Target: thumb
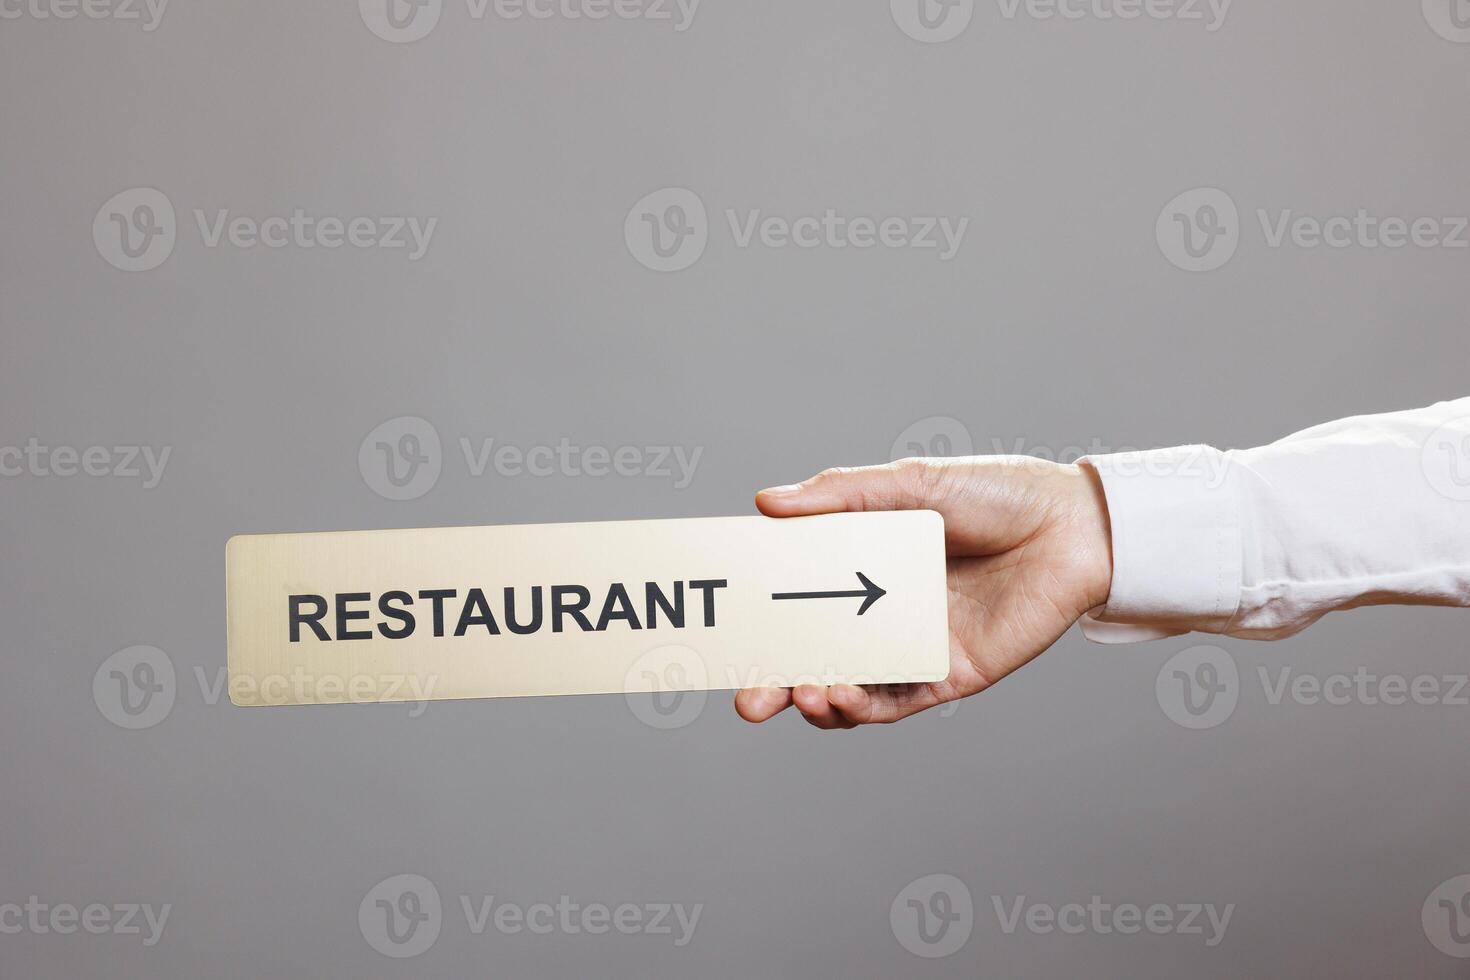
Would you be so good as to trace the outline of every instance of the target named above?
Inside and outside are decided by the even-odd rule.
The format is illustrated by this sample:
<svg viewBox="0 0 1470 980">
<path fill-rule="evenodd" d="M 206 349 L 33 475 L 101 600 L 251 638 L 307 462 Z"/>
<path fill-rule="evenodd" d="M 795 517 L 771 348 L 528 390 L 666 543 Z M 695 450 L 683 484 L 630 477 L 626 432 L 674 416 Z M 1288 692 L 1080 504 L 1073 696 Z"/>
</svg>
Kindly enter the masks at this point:
<svg viewBox="0 0 1470 980">
<path fill-rule="evenodd" d="M 760 490 L 756 498 L 757 507 L 767 516 L 785 517 L 838 512 L 933 509 L 938 495 L 935 485 L 940 467 L 921 460 L 904 460 L 897 463 L 878 466 L 830 468 L 798 484 Z"/>
<path fill-rule="evenodd" d="M 758 509 L 769 517 L 789 517 L 842 512 L 930 509 L 939 512 L 945 521 L 947 545 L 951 554 L 992 554 L 1012 548 L 1034 533 L 1046 516 L 1046 501 L 1034 474 L 996 457 L 945 459 L 908 459 L 880 466 L 829 469 L 801 483 L 762 490 L 755 496 Z"/>
</svg>

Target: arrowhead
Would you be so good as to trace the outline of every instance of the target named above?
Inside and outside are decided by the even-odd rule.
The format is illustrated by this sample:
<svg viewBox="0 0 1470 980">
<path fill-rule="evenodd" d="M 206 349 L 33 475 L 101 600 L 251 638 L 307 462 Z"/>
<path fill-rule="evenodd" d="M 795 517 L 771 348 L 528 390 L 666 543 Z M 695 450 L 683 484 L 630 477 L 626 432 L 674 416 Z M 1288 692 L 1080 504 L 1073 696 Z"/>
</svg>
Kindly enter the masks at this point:
<svg viewBox="0 0 1470 980">
<path fill-rule="evenodd" d="M 866 595 L 858 611 L 859 616 L 863 615 L 874 603 L 887 594 L 885 590 L 879 587 L 859 571 L 856 575 L 866 590 Z"/>
</svg>

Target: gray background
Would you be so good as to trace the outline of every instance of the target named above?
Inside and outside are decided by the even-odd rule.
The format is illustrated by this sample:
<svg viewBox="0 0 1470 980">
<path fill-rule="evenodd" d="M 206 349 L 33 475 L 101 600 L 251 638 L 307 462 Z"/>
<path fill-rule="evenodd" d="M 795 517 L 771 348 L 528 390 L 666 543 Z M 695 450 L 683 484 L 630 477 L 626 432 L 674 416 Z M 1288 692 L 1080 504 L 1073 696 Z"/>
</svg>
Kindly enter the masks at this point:
<svg viewBox="0 0 1470 980">
<path fill-rule="evenodd" d="M 922 45 L 900 32 L 884 3 L 705 0 L 687 33 L 650 21 L 472 21 L 459 0 L 424 41 L 392 45 L 370 34 L 352 3 L 174 1 L 156 32 L 110 21 L 0 20 L 0 444 L 173 446 L 164 481 L 23 476 L 0 479 L 0 901 L 172 903 L 165 937 L 0 935 L 0 977 L 13 978 L 615 976 L 1231 977 L 1465 975 L 1426 939 L 1419 911 L 1431 889 L 1470 868 L 1464 752 L 1470 707 L 1267 704 L 1255 668 L 1445 675 L 1465 671 L 1464 614 L 1442 610 L 1360 610 L 1271 646 L 1220 640 L 1241 667 L 1240 707 L 1220 728 L 1188 732 L 1165 717 L 1153 690 L 1160 665 L 1200 637 L 1122 648 L 1088 646 L 1075 631 L 1029 668 L 953 713 L 855 733 L 818 733 L 793 715 L 751 728 L 715 693 L 696 722 L 673 732 L 644 726 L 622 697 L 436 703 L 419 719 L 400 706 L 249 711 L 207 701 L 193 673 L 224 665 L 223 542 L 236 532 L 747 514 L 752 490 L 836 464 L 884 461 L 900 431 L 929 415 L 960 419 L 980 450 L 1254 443 L 1342 414 L 1410 407 L 1465 394 L 1465 251 L 1267 248 L 1254 210 L 1452 216 L 1470 210 L 1469 48 L 1435 36 L 1416 3 L 1239 0 L 1217 33 L 1196 22 L 1007 19 L 989 2 L 956 40 Z M 953 262 L 926 252 L 736 248 L 724 208 L 797 216 L 832 207 L 847 214 L 968 215 L 972 226 Z M 439 216 L 429 254 L 204 248 L 191 210 L 276 214 Z M 705 903 L 693 943 L 676 950 L 666 936 L 471 935 L 457 906 L 460 894 L 534 901 Z M 521 444 L 703 446 L 692 487 L 657 479 L 469 476 L 455 442 L 461 435 Z M 1199 937 L 1003 933 L 991 901 L 1086 902 L 1095 893 L 1113 902 L 1236 904 L 1226 941 L 1208 950 Z M 1155 243 L 1154 220 L 1170 197 L 1198 185 L 1224 188 L 1240 207 L 1245 236 L 1232 262 L 1207 275 L 1176 270 Z M 129 275 L 106 264 L 91 241 L 91 220 L 109 196 L 136 185 L 163 189 L 180 213 L 178 248 L 158 270 Z M 633 261 L 622 220 L 641 196 L 668 185 L 695 189 L 711 210 L 709 250 L 690 270 L 659 275 Z M 358 931 L 357 904 L 377 881 L 407 871 L 433 879 L 447 906 L 441 938 L 418 959 L 382 958 Z M 443 477 L 417 501 L 383 500 L 358 472 L 358 443 L 381 421 L 424 416 L 445 439 Z M 92 675 L 110 653 L 140 643 L 166 650 L 179 674 L 173 712 L 144 732 L 114 727 L 92 699 Z M 974 934 L 946 959 L 914 957 L 889 928 L 889 902 L 916 877 L 953 873 L 975 896 Z"/>
</svg>

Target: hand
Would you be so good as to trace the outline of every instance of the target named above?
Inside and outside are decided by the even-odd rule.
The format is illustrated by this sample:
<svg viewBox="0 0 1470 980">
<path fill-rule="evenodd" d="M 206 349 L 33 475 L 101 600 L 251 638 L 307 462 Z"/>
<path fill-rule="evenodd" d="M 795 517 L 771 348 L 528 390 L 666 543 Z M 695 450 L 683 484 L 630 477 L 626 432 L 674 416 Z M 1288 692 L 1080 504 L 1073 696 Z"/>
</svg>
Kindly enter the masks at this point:
<svg viewBox="0 0 1470 980">
<path fill-rule="evenodd" d="M 1112 575 L 1110 531 L 1102 486 L 1095 473 L 1085 466 L 1055 464 L 1027 457 L 973 457 L 953 459 L 911 459 L 884 466 L 828 470 L 799 485 L 762 490 L 755 499 L 759 509 L 771 518 L 851 511 L 933 509 L 944 517 L 946 538 L 951 672 L 945 681 L 915 684 L 747 689 L 736 693 L 735 710 L 749 722 L 764 722 L 794 703 L 810 724 L 823 729 L 851 728 L 861 724 L 888 723 L 983 690 L 1046 650 L 1086 611 L 1107 601 Z"/>
</svg>

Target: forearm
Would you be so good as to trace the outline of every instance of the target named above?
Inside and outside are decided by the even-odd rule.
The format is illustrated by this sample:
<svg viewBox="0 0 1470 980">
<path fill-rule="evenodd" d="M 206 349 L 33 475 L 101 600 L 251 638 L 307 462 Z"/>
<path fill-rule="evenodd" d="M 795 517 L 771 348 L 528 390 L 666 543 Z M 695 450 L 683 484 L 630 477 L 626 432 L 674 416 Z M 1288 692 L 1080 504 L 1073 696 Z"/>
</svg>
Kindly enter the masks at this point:
<svg viewBox="0 0 1470 980">
<path fill-rule="evenodd" d="M 1105 641 L 1144 639 L 1194 630 L 1265 639 L 1291 635 L 1331 611 L 1375 603 L 1470 606 L 1470 398 L 1412 411 L 1351 418 L 1318 426 L 1257 449 L 1223 452 L 1199 445 L 1086 459 L 1102 477 L 1112 526 L 1113 580 L 1107 604 L 1083 623 L 1089 638 Z"/>
</svg>

